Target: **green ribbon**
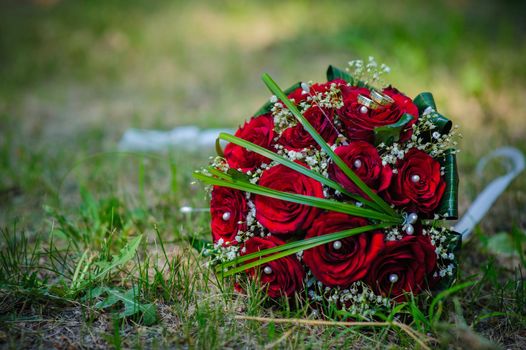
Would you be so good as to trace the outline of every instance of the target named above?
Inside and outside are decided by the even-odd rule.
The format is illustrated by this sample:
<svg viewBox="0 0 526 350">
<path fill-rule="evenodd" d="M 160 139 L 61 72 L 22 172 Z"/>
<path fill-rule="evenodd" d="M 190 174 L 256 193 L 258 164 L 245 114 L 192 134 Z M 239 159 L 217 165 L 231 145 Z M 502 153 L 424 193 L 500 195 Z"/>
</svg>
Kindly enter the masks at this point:
<svg viewBox="0 0 526 350">
<path fill-rule="evenodd" d="M 459 180 L 456 159 L 456 155 L 453 149 L 448 149 L 444 157 L 440 161 L 442 167 L 444 167 L 444 179 L 446 183 L 446 188 L 440 203 L 438 207 L 437 212 L 442 215 L 447 219 L 458 219 L 458 188 Z"/>
<path fill-rule="evenodd" d="M 450 120 L 439 113 L 437 111 L 436 105 L 433 96 L 430 92 L 424 92 L 417 95 L 413 101 L 417 107 L 421 117 L 427 108 L 431 107 L 433 110 L 430 114 L 430 120 L 436 127 L 438 131 L 442 134 L 447 134 L 451 130 L 452 124 Z M 428 136 L 431 137 L 431 135 Z"/>
</svg>

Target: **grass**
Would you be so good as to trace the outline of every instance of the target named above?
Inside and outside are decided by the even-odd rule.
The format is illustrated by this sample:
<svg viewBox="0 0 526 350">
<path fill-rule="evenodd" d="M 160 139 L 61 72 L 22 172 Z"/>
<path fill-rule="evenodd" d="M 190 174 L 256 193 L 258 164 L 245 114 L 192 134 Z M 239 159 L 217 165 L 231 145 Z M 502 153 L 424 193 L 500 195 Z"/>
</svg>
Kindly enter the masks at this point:
<svg viewBox="0 0 526 350">
<path fill-rule="evenodd" d="M 205 165 L 213 149 L 185 155 L 176 150 L 162 154 L 117 153 L 116 142 L 127 127 L 168 128 L 192 123 L 204 127 L 236 127 L 269 97 L 260 75 L 267 71 L 284 85 L 304 79 L 321 80 L 328 63 L 343 67 L 348 60 L 372 55 L 392 66 L 391 82 L 412 97 L 427 89 L 433 92 L 440 111 L 462 126 L 464 138 L 459 159 L 461 178 L 461 214 L 486 182 L 503 171 L 498 164 L 491 164 L 482 180 L 473 175 L 477 160 L 495 147 L 511 144 L 525 152 L 526 106 L 523 101 L 526 85 L 523 3 L 517 2 L 466 1 L 449 3 L 406 1 L 401 3 L 358 1 L 350 3 L 328 2 L 203 2 L 95 1 L 85 2 L 40 0 L 31 2 L 0 2 L 0 346 L 7 348 L 87 347 L 92 348 L 168 347 L 199 348 L 421 348 L 412 336 L 395 325 L 375 327 L 282 323 L 283 318 L 315 319 L 312 309 L 304 303 L 290 303 L 283 311 L 264 298 L 255 284 L 246 286 L 246 295 L 235 294 L 232 283 L 219 281 L 190 244 L 191 237 L 209 238 L 208 214 L 182 215 L 177 209 L 184 205 L 204 207 L 208 203 L 202 186 L 192 184 L 192 170 Z M 463 249 L 457 285 L 464 287 L 399 305 L 398 316 L 388 315 L 377 322 L 404 322 L 426 346 L 448 348 L 525 348 L 526 298 L 524 251 L 526 180 L 518 178 L 492 209 Z M 509 237 L 512 249 L 495 250 L 494 237 Z M 328 319 L 346 319 L 329 308 L 323 309 Z M 280 319 L 261 322 L 247 316 Z"/>
</svg>

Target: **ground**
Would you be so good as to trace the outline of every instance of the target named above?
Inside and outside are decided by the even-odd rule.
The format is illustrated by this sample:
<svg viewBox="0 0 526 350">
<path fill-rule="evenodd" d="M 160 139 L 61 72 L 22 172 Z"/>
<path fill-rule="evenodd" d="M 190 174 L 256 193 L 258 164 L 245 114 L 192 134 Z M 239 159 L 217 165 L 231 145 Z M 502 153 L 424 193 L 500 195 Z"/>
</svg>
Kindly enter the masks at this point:
<svg viewBox="0 0 526 350">
<path fill-rule="evenodd" d="M 373 57 L 391 66 L 390 82 L 411 97 L 428 90 L 434 93 L 440 112 L 459 124 L 464 136 L 458 160 L 461 180 L 460 207 L 462 213 L 487 182 L 503 172 L 499 164 L 491 164 L 480 179 L 474 172 L 479 158 L 498 146 L 512 145 L 526 152 L 526 65 L 526 28 L 522 17 L 526 10 L 523 1 L 359 2 L 270 1 L 246 2 L 95 1 L 85 2 L 52 0 L 0 1 L 0 266 L 0 347 L 55 348 L 158 347 L 205 348 L 409 348 L 422 346 L 397 326 L 369 328 L 271 323 L 238 318 L 247 316 L 313 319 L 312 309 L 294 306 L 284 311 L 271 304 L 261 304 L 254 288 L 246 295 L 233 294 L 231 284 L 218 281 L 188 242 L 191 237 L 209 238 L 208 214 L 182 215 L 178 209 L 184 205 L 206 207 L 207 201 L 203 187 L 192 182 L 191 171 L 207 164 L 211 149 L 186 155 L 176 150 L 162 154 L 117 153 L 119 138 L 128 127 L 168 129 L 193 123 L 201 127 L 237 127 L 270 96 L 259 77 L 267 71 L 283 86 L 302 80 L 321 81 L 328 63 L 344 67 L 349 59 Z M 428 297 L 398 318 L 409 325 L 428 346 L 448 348 L 526 348 L 526 296 L 524 248 L 526 181 L 523 176 L 516 179 L 479 225 L 472 239 L 464 244 L 457 287 L 444 295 L 431 315 Z M 511 244 L 496 245 L 497 238 Z"/>
</svg>

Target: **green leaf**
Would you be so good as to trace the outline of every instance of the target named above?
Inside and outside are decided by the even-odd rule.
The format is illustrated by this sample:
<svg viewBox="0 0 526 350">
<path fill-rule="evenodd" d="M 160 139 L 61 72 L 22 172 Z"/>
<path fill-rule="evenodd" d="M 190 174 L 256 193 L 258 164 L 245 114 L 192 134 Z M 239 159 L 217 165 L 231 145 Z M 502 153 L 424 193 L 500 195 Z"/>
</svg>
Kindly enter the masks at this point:
<svg viewBox="0 0 526 350">
<path fill-rule="evenodd" d="M 431 115 L 430 120 L 437 128 L 433 130 L 438 130 L 442 134 L 448 134 L 452 127 L 452 123 L 449 119 L 438 113 L 435 102 L 433 96 L 430 92 L 423 92 L 418 95 L 413 101 L 417 107 L 420 115 L 422 115 L 427 108 L 430 107 L 434 110 Z"/>
<path fill-rule="evenodd" d="M 157 323 L 157 308 L 154 304 L 150 303 L 148 304 L 142 304 L 141 310 L 142 314 L 142 323 L 148 326 Z"/>
<path fill-rule="evenodd" d="M 107 297 L 104 299 L 95 304 L 94 308 L 103 309 L 111 307 L 121 300 L 117 297 L 117 296 L 110 293 L 108 293 Z M 107 287 L 106 290 L 109 290 Z"/>
<path fill-rule="evenodd" d="M 327 75 L 327 80 L 330 81 L 337 79 L 341 79 L 347 82 L 352 85 L 354 85 L 355 81 L 355 79 L 348 73 L 332 65 L 329 65 L 326 75 Z"/>
<path fill-rule="evenodd" d="M 239 179 L 235 179 L 221 172 L 213 174 L 223 178 L 216 178 L 199 173 L 193 173 L 194 178 L 209 184 L 237 189 L 243 191 L 278 199 L 328 210 L 344 213 L 351 215 L 388 222 L 392 224 L 400 223 L 399 218 L 394 218 L 386 214 L 371 210 L 366 208 L 358 207 L 355 205 L 327 199 L 292 193 L 274 190 L 270 188 L 257 185 Z"/>
<path fill-rule="evenodd" d="M 134 257 L 136 253 L 138 247 L 142 239 L 142 235 L 139 235 L 131 240 L 128 244 L 120 250 L 119 255 L 113 255 L 111 262 L 106 262 L 98 265 L 104 265 L 102 271 L 98 273 L 95 277 L 91 279 L 92 282 L 98 279 L 103 277 L 112 270 L 119 266 L 122 266 Z"/>
<path fill-rule="evenodd" d="M 442 167 L 444 167 L 444 179 L 446 183 L 446 188 L 440 203 L 436 212 L 448 219 L 458 219 L 458 188 L 459 180 L 456 159 L 456 155 L 454 149 L 449 149 L 440 161 Z"/>
<path fill-rule="evenodd" d="M 157 312 L 156 307 L 152 304 L 143 304 L 138 301 L 138 294 L 136 288 L 131 288 L 123 294 L 119 291 L 115 289 L 108 289 L 108 294 L 116 298 L 124 304 L 124 311 L 120 312 L 118 317 L 129 317 L 137 314 L 141 314 L 142 318 L 143 324 L 147 326 L 154 324 L 157 320 Z"/>
<path fill-rule="evenodd" d="M 229 168 L 227 172 L 232 178 L 237 180 L 248 181 L 250 180 L 250 176 L 245 173 L 242 172 L 232 168 Z"/>
<path fill-rule="evenodd" d="M 304 128 L 309 133 L 322 149 L 332 160 L 346 175 L 366 196 L 370 198 L 387 214 L 395 218 L 400 218 L 400 216 L 381 198 L 364 183 L 345 163 L 339 156 L 337 156 L 331 148 L 308 121 L 299 111 L 295 105 L 290 101 L 284 93 L 269 75 L 265 73 L 262 78 L 267 86 L 279 99 L 283 101 L 286 106 L 290 111 L 298 120 Z"/>
<path fill-rule="evenodd" d="M 203 239 L 195 236 L 192 236 L 188 238 L 188 240 L 190 244 L 195 250 L 201 254 L 203 253 L 203 250 L 213 246 L 212 242 Z"/>
<path fill-rule="evenodd" d="M 89 289 L 88 290 L 87 292 L 80 300 L 84 302 L 95 299 L 102 295 L 105 291 L 106 288 L 104 287 L 99 287 L 101 286 Z"/>
<path fill-rule="evenodd" d="M 87 221 L 91 223 L 93 231 L 98 231 L 101 225 L 101 222 L 99 212 L 100 206 L 99 208 L 99 203 L 95 200 L 93 196 L 85 187 L 80 187 L 80 193 L 82 201 L 80 207 L 81 216 L 88 220 Z"/>
<path fill-rule="evenodd" d="M 254 115 L 254 117 L 261 115 L 266 114 L 270 112 L 273 104 L 269 101 L 267 101 Z M 284 91 L 287 95 L 291 93 L 298 88 L 301 87 L 301 82 L 298 82 L 296 83 Z"/>
<path fill-rule="evenodd" d="M 364 204 L 366 206 L 378 210 L 378 206 L 373 202 L 367 200 L 360 196 L 349 192 L 338 183 L 325 177 L 317 172 L 311 170 L 306 167 L 301 165 L 262 147 L 245 140 L 229 134 L 220 133 L 219 138 L 245 148 L 246 149 L 264 156 L 302 174 L 320 182 L 328 187 L 340 192 L 349 197 Z"/>
<path fill-rule="evenodd" d="M 383 224 L 369 225 L 350 229 L 333 233 L 302 240 L 267 249 L 241 257 L 233 261 L 234 264 L 245 261 L 261 257 L 261 258 L 231 269 L 227 271 L 224 271 L 224 267 L 232 265 L 232 262 L 221 265 L 223 276 L 229 276 L 261 265 L 278 259 L 284 257 L 325 244 L 369 231 L 385 228 L 390 226 L 390 224 L 385 223 Z"/>
<path fill-rule="evenodd" d="M 105 297 L 93 306 L 98 309 L 107 309 L 116 306 L 116 304 L 121 302 L 125 309 L 118 314 L 121 318 L 137 315 L 142 317 L 142 323 L 145 325 L 151 325 L 157 322 L 157 309 L 155 305 L 151 304 L 144 304 L 140 302 L 137 289 L 133 287 L 123 293 L 122 291 L 116 288 L 98 287 L 93 290 L 94 292 L 89 294 L 90 299 L 101 297 L 105 294 Z"/>
<path fill-rule="evenodd" d="M 512 236 L 505 232 L 501 232 L 491 236 L 488 240 L 488 250 L 492 253 L 498 255 L 513 256 L 517 256 L 518 254 L 517 248 Z"/>
<path fill-rule="evenodd" d="M 434 297 L 430 305 L 429 310 L 429 319 L 432 320 L 432 323 L 436 323 L 440 317 L 441 313 L 441 307 L 436 308 L 437 304 L 442 302 L 442 300 L 459 291 L 469 287 L 477 283 L 477 281 L 469 281 L 453 286 L 448 289 L 441 292 Z"/>
<path fill-rule="evenodd" d="M 374 128 L 374 139 L 375 145 L 380 145 L 378 144 L 383 143 L 389 146 L 395 142 L 398 142 L 400 138 L 400 135 L 404 129 L 414 118 L 413 116 L 405 112 L 397 122 L 392 124 Z"/>
</svg>

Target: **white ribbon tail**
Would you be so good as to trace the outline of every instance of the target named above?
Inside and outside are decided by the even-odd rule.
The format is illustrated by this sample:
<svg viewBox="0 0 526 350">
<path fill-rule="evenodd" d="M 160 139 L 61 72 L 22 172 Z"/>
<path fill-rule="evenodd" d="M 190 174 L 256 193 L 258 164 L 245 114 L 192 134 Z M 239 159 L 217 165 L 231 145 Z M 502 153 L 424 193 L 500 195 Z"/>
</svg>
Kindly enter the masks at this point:
<svg viewBox="0 0 526 350">
<path fill-rule="evenodd" d="M 508 147 L 502 147 L 492 152 L 488 155 L 482 158 L 477 165 L 476 171 L 478 176 L 481 176 L 485 166 L 491 160 L 495 158 L 501 158 L 506 161 L 507 170 L 506 174 L 495 179 L 487 185 L 485 189 L 480 193 L 462 217 L 452 229 L 462 234 L 463 241 L 466 241 L 470 236 L 473 229 L 485 215 L 496 200 L 512 181 L 516 177 L 525 169 L 525 161 L 523 153 L 516 148 Z"/>
<path fill-rule="evenodd" d="M 181 126 L 167 131 L 139 129 L 132 128 L 125 131 L 118 145 L 119 150 L 124 151 L 164 152 L 171 149 L 175 149 L 183 151 L 202 151 L 211 149 L 215 146 L 216 140 L 220 133 L 223 132 L 234 134 L 235 130 L 229 129 L 201 129 L 195 126 Z M 227 143 L 221 139 L 221 145 L 224 147 Z"/>
</svg>

